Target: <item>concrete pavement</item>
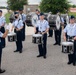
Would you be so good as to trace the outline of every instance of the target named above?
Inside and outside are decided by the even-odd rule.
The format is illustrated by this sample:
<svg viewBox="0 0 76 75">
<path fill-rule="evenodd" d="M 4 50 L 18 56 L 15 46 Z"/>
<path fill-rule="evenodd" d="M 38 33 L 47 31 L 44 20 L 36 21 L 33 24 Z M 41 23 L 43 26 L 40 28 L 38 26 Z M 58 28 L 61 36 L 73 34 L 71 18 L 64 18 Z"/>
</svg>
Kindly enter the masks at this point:
<svg viewBox="0 0 76 75">
<path fill-rule="evenodd" d="M 76 66 L 74 66 L 71 64 L 72 65 L 67 65 L 68 59 L 68 55 L 64 53 L 61 52 L 61 46 L 53 46 L 54 41 L 54 37 L 52 38 L 48 37 L 47 42 L 47 57 L 45 60 L 43 57 L 39 58 L 35 57 L 38 55 L 38 50 L 37 45 L 32 43 L 32 36 L 30 35 L 31 36 L 26 36 L 26 41 L 23 42 L 23 52 L 22 54 L 18 53 L 14 53 L 13 51 L 17 48 L 14 47 L 16 47 L 14 42 L 8 42 L 7 40 L 7 45 L 5 49 L 3 49 L 3 53 L 2 64 L 2 68 L 6 69 L 6 72 L 2 75 L 76 75 Z"/>
</svg>

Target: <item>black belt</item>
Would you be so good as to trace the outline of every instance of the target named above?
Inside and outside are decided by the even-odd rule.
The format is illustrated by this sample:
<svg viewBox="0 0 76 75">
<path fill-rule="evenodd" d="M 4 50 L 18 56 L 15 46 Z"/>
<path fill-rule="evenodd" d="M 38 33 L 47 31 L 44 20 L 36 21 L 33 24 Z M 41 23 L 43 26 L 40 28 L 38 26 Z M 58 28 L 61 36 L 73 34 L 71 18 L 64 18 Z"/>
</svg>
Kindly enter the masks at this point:
<svg viewBox="0 0 76 75">
<path fill-rule="evenodd" d="M 43 31 L 42 32 L 46 32 L 44 31 Z M 42 31 L 38 31 L 40 32 Z"/>
<path fill-rule="evenodd" d="M 41 34 L 44 32 L 46 31 L 44 31 L 40 32 L 42 31 L 37 32 Z M 45 34 L 46 34 L 46 33 L 45 32 Z"/>
<path fill-rule="evenodd" d="M 72 41 L 75 36 L 68 36 L 67 34 L 67 41 Z"/>
<path fill-rule="evenodd" d="M 67 35 L 68 38 L 74 38 L 76 36 L 69 36 Z"/>
</svg>

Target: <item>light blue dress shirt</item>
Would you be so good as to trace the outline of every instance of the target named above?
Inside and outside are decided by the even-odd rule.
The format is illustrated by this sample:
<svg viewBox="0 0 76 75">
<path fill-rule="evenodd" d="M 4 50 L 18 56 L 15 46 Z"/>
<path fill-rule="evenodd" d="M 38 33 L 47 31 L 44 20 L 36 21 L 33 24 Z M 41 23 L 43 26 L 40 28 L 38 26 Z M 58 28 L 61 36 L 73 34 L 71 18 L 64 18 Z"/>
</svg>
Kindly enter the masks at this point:
<svg viewBox="0 0 76 75">
<path fill-rule="evenodd" d="M 37 26 L 40 32 L 46 31 L 47 28 L 49 28 L 49 24 L 48 21 L 44 20 L 42 21 L 40 20 L 38 21 L 36 26 Z"/>
<path fill-rule="evenodd" d="M 19 30 L 22 26 L 23 28 L 23 21 L 18 19 L 17 19 L 13 22 L 13 26 L 18 28 Z"/>
<path fill-rule="evenodd" d="M 1 16 L 0 17 L 0 26 L 1 26 L 5 23 L 6 23 L 5 17 Z"/>
<path fill-rule="evenodd" d="M 76 24 L 75 22 L 72 26 L 72 24 L 68 24 L 63 31 L 63 32 L 67 33 L 68 36 L 76 36 Z"/>
</svg>

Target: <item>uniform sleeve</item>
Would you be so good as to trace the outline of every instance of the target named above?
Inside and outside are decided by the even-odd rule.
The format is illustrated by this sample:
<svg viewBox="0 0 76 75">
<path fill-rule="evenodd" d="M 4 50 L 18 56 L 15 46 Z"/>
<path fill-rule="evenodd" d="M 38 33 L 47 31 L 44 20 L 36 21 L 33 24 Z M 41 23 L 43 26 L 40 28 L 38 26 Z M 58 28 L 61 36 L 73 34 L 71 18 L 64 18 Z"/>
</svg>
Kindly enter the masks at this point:
<svg viewBox="0 0 76 75">
<path fill-rule="evenodd" d="M 2 23 L 6 23 L 5 17 L 3 17 L 2 22 Z"/>
<path fill-rule="evenodd" d="M 47 20 L 46 23 L 46 28 L 49 28 L 49 24 Z"/>
<path fill-rule="evenodd" d="M 3 35 L 3 34 L 0 30 L 0 37 L 4 36 Z"/>
<path fill-rule="evenodd" d="M 26 15 L 24 13 L 23 18 L 23 22 L 27 21 L 26 20 Z"/>
<path fill-rule="evenodd" d="M 21 20 L 20 19 L 19 23 L 22 28 L 23 25 L 23 21 Z"/>
</svg>

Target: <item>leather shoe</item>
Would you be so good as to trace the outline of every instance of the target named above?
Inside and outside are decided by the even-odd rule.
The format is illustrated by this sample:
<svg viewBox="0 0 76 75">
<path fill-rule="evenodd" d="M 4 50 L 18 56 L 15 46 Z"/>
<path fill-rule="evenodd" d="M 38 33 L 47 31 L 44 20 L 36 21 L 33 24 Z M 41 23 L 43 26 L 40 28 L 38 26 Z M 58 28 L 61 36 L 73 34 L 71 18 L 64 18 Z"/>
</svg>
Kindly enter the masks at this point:
<svg viewBox="0 0 76 75">
<path fill-rule="evenodd" d="M 61 44 L 59 44 L 57 45 L 61 46 Z"/>
<path fill-rule="evenodd" d="M 47 37 L 52 37 L 50 35 Z"/>
<path fill-rule="evenodd" d="M 18 50 L 13 51 L 16 52 L 18 52 Z"/>
<path fill-rule="evenodd" d="M 48 37 L 52 37 L 50 34 Z"/>
<path fill-rule="evenodd" d="M 19 53 L 22 53 L 22 51 L 19 51 Z"/>
<path fill-rule="evenodd" d="M 73 63 L 73 66 L 76 66 L 76 63 Z"/>
<path fill-rule="evenodd" d="M 0 69 L 0 73 L 3 73 L 7 70 L 4 70 Z"/>
<path fill-rule="evenodd" d="M 43 56 L 44 59 L 46 59 L 46 56 Z"/>
<path fill-rule="evenodd" d="M 36 57 L 41 57 L 43 55 L 39 55 Z"/>
<path fill-rule="evenodd" d="M 55 45 L 57 45 L 57 43 L 52 44 Z"/>
<path fill-rule="evenodd" d="M 68 62 L 67 64 L 69 65 L 73 62 Z"/>
<path fill-rule="evenodd" d="M 5 46 L 2 46 L 2 48 L 5 48 Z"/>
</svg>

